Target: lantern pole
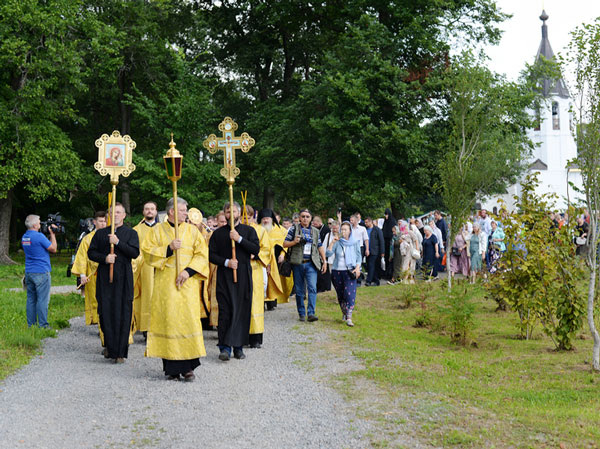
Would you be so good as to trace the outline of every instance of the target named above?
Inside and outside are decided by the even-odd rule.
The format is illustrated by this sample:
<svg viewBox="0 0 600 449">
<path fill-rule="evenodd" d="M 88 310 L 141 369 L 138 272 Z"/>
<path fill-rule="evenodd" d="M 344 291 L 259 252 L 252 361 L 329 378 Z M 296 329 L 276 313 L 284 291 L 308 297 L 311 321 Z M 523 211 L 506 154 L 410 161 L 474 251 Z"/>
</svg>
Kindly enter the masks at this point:
<svg viewBox="0 0 600 449">
<path fill-rule="evenodd" d="M 171 132 L 171 141 L 169 145 L 170 147 L 167 153 L 164 157 L 165 166 L 168 178 L 172 181 L 174 221 L 174 227 L 175 239 L 179 239 L 178 207 L 178 201 L 177 182 L 181 177 L 182 161 L 182 157 L 178 150 L 175 148 L 176 144 L 173 140 L 173 135 Z M 176 279 L 180 272 L 180 258 L 178 250 L 174 250 L 176 265 Z"/>
<path fill-rule="evenodd" d="M 174 204 L 174 225 L 175 239 L 179 239 L 179 235 L 178 212 L 178 200 L 177 185 L 177 181 L 173 180 L 172 185 Z M 175 249 L 176 263 L 176 272 L 178 277 L 180 271 L 180 262 L 179 251 Z"/>
</svg>

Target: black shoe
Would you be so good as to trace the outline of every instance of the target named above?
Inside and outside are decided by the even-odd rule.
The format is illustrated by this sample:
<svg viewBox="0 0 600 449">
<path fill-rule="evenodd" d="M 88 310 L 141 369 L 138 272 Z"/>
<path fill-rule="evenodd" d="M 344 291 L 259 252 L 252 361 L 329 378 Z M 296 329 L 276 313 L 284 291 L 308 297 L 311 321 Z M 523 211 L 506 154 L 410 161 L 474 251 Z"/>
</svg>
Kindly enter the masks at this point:
<svg viewBox="0 0 600 449">
<path fill-rule="evenodd" d="M 364 284 L 366 285 L 364 286 L 369 287 L 371 286 L 374 285 L 368 282 Z"/>
<path fill-rule="evenodd" d="M 242 350 L 241 349 L 239 350 L 234 350 L 234 358 L 241 360 L 245 359 L 246 357 Z"/>
<path fill-rule="evenodd" d="M 102 354 L 104 357 L 105 358 L 110 358 L 109 356 L 108 349 L 104 348 L 102 352 Z"/>
<path fill-rule="evenodd" d="M 179 378 L 179 375 L 167 375 L 166 378 L 168 380 L 177 380 L 178 382 Z"/>
<path fill-rule="evenodd" d="M 259 349 L 263 346 L 259 343 L 255 343 L 250 345 L 250 348 L 255 349 Z"/>
<path fill-rule="evenodd" d="M 188 371 L 184 376 L 184 381 L 187 382 L 192 382 L 195 380 L 195 376 L 193 371 Z"/>
<path fill-rule="evenodd" d="M 314 315 L 309 315 L 308 318 L 308 322 L 313 322 L 318 321 L 318 317 Z"/>
<path fill-rule="evenodd" d="M 226 350 L 222 350 L 219 355 L 219 360 L 224 361 L 229 361 L 230 359 L 230 354 Z"/>
<path fill-rule="evenodd" d="M 303 322 L 306 321 L 306 317 L 302 315 L 300 316 L 299 317 L 299 321 Z"/>
</svg>

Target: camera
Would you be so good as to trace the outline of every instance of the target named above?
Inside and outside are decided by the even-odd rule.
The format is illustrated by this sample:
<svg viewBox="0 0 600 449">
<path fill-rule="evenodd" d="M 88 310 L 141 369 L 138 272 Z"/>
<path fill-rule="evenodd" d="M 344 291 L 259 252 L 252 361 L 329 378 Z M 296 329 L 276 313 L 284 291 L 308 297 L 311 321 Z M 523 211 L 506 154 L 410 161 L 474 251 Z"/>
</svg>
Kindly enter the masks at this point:
<svg viewBox="0 0 600 449">
<path fill-rule="evenodd" d="M 307 242 L 307 240 L 303 237 L 302 236 L 297 244 L 302 246 L 306 244 Z"/>
<path fill-rule="evenodd" d="M 65 223 L 62 219 L 59 212 L 55 214 L 49 214 L 47 220 L 40 222 L 41 228 L 41 232 L 45 234 L 49 234 L 49 227 L 52 226 L 55 234 L 65 234 Z"/>
<path fill-rule="evenodd" d="M 77 251 L 81 242 L 84 237 L 95 229 L 93 218 L 87 218 L 79 220 L 78 232 L 79 236 L 76 247 L 75 246 L 75 251 L 71 258 L 71 261 L 67 268 L 67 272 L 66 276 L 71 278 L 71 271 L 74 264 L 75 259 Z M 78 275 L 77 280 L 77 285 L 80 285 L 80 278 Z"/>
</svg>

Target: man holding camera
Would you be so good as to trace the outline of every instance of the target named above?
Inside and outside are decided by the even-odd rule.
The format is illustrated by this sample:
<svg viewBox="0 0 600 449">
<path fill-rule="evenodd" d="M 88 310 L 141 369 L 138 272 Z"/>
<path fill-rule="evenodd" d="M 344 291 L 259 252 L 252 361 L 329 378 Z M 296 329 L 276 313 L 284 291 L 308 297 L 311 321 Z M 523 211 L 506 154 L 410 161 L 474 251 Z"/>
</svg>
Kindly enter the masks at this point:
<svg viewBox="0 0 600 449">
<path fill-rule="evenodd" d="M 303 209 L 299 215 L 300 223 L 295 225 L 290 228 L 283 244 L 284 248 L 290 248 L 290 262 L 293 267 L 294 283 L 299 320 L 312 322 L 319 320 L 315 314 L 317 291 L 317 271 L 326 272 L 327 266 L 325 252 L 317 229 L 311 226 L 311 212 L 307 209 Z M 304 303 L 305 287 L 308 291 L 308 317 L 306 317 L 306 311 Z"/>
<path fill-rule="evenodd" d="M 55 253 L 57 249 L 57 244 L 54 232 L 53 225 L 48 226 L 50 240 L 39 231 L 41 227 L 39 215 L 28 215 L 25 220 L 26 232 L 23 236 L 21 241 L 25 256 L 25 284 L 27 291 L 26 313 L 28 326 L 31 327 L 37 323 L 39 327 L 49 328 L 47 319 L 50 296 L 51 278 L 51 267 L 49 253 Z"/>
</svg>

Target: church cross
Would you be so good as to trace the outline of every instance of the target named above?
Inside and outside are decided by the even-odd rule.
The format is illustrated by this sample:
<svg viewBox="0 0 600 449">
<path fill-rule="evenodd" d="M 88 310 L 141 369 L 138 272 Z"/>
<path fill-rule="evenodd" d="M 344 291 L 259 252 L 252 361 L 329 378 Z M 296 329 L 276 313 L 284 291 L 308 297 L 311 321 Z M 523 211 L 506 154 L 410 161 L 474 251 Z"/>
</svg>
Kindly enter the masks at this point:
<svg viewBox="0 0 600 449">
<path fill-rule="evenodd" d="M 203 146 L 213 155 L 219 150 L 224 151 L 224 166 L 221 170 L 221 175 L 226 179 L 228 184 L 234 182 L 235 178 L 239 175 L 240 171 L 236 165 L 235 150 L 240 148 L 243 152 L 247 152 L 255 145 L 255 140 L 245 132 L 239 136 L 235 136 L 235 132 L 238 127 L 237 123 L 227 116 L 219 125 L 218 127 L 224 137 L 218 137 L 214 134 L 209 135 L 207 139 L 203 142 Z"/>
</svg>

